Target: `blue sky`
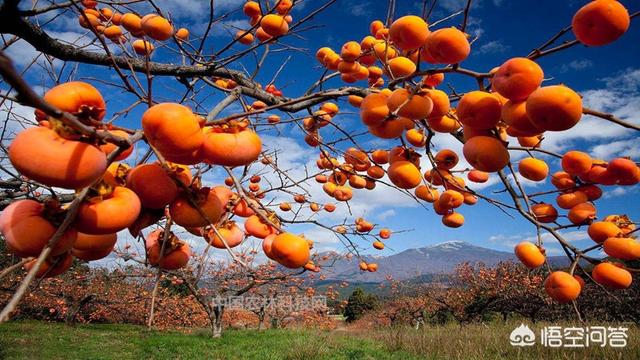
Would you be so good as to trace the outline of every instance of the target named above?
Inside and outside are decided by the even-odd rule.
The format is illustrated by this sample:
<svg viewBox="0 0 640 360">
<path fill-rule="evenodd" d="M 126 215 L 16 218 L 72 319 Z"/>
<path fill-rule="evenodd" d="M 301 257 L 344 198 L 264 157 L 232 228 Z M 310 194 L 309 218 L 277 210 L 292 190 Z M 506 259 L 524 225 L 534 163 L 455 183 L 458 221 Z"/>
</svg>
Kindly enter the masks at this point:
<svg viewBox="0 0 640 360">
<path fill-rule="evenodd" d="M 409 198 L 390 190 L 380 187 L 372 192 L 355 191 L 352 203 L 353 216 L 362 216 L 392 230 L 414 230 L 393 235 L 382 252 L 371 249 L 365 242 L 356 240 L 364 253 L 389 254 L 410 248 L 427 246 L 450 240 L 460 240 L 500 250 L 511 251 L 516 242 L 533 237 L 535 228 L 514 213 L 509 217 L 496 208 L 481 201 L 477 205 L 460 209 L 467 222 L 459 229 L 445 228 L 432 210 L 425 210 Z M 635 19 L 626 35 L 611 45 L 595 48 L 580 46 L 543 58 L 539 62 L 545 72 L 545 84 L 566 84 L 582 94 L 586 106 L 611 112 L 628 121 L 640 125 L 640 23 Z M 478 38 L 472 47 L 472 53 L 462 66 L 479 71 L 487 71 L 511 57 L 524 55 L 569 24 L 573 15 L 586 1 L 482 1 L 474 1 L 467 32 Z M 369 22 L 386 17 L 386 1 L 338 0 L 334 5 L 308 23 L 312 28 L 294 37 L 284 38 L 283 43 L 304 51 L 273 51 L 256 80 L 268 83 L 284 60 L 291 55 L 291 60 L 275 83 L 289 97 L 299 96 L 321 76 L 322 70 L 313 55 L 318 47 L 329 46 L 337 50 L 348 40 L 360 41 L 368 32 Z M 577 148 L 605 159 L 628 155 L 640 161 L 639 135 L 601 120 L 585 117 L 576 128 L 559 134 L 549 134 L 543 146 L 558 152 Z M 304 144 L 301 131 L 292 125 L 282 125 L 263 133 L 265 148 L 279 151 L 282 166 L 301 176 L 305 165 L 312 167 L 318 153 Z M 117 81 L 112 70 L 81 64 L 76 72 L 55 63 L 53 67 L 67 77 L 89 81 L 101 90 L 108 100 L 107 118 L 132 103 L 132 97 L 96 80 Z M 156 4 L 170 13 L 176 27 L 188 27 L 195 39 L 201 34 L 207 19 L 205 0 L 157 0 Z M 627 213 L 637 220 L 640 216 L 638 189 L 609 187 L 607 196 L 596 203 L 601 216 L 616 213 Z M 248 27 L 244 15 L 237 11 L 215 26 L 205 45 L 206 53 L 215 52 L 227 43 L 236 29 Z M 87 44 L 90 40 L 71 14 L 59 13 L 48 28 L 59 39 Z M 178 101 L 184 93 L 184 87 L 171 78 L 156 78 L 153 92 L 158 100 Z M 315 228 L 299 226 L 290 228 L 315 240 L 319 250 L 344 249 L 334 236 Z M 341 100 L 339 104 L 344 113 L 333 119 L 351 132 L 362 128 L 356 110 Z M 7 50 L 21 68 L 25 68 L 36 53 L 27 45 L 19 41 Z M 39 62 L 26 72 L 27 79 L 41 91 L 53 84 Z M 441 0 L 429 22 L 440 19 L 462 9 L 466 0 Z M 471 91 L 476 82 L 460 75 L 447 75 L 445 81 L 459 92 Z M 203 112 L 213 107 L 223 96 L 208 89 L 200 93 L 201 108 L 192 103 L 188 104 Z M 168 42 L 154 53 L 153 60 L 163 62 L 182 62 L 171 49 L 176 45 Z M 398 0 L 397 17 L 408 14 L 421 14 L 421 1 Z M 143 106 L 138 106 L 126 117 L 115 121 L 120 125 L 139 128 Z M 580 247 L 592 245 L 583 228 L 565 232 L 566 237 Z M 321 214 L 319 220 L 329 224 L 337 224 L 348 214 L 345 205 L 340 205 L 335 214 Z M 398 141 L 380 140 L 365 136 L 359 140 L 368 148 L 396 146 Z M 306 0 L 293 13 L 294 19 L 300 19 L 318 6 L 316 1 Z M 460 146 L 450 136 L 438 135 L 434 140 L 437 149 L 448 147 L 459 150 Z M 242 1 L 217 1 L 220 14 L 237 8 Z M 319 202 L 331 201 L 319 189 L 319 184 L 307 184 Z M 250 55 L 231 67 L 253 69 L 256 60 Z M 548 181 L 541 184 L 527 184 L 527 190 L 538 191 L 551 189 Z M 219 184 L 225 174 L 215 170 L 206 180 Z M 552 255 L 560 252 L 553 239 L 545 243 Z M 497 184 L 483 188 L 482 192 L 487 195 L 502 188 Z M 439 26 L 456 26 L 463 20 L 458 16 Z M 325 89 L 345 85 L 337 79 L 326 82 Z M 632 12 L 640 10 L 637 3 L 622 1 Z M 552 172 L 560 169 L 557 160 L 549 159 Z M 328 130 L 321 134 L 327 141 L 336 136 Z M 18 107 L 15 111 L 28 116 L 31 110 Z M 237 44 L 226 55 L 245 48 Z M 508 200 L 504 195 L 493 194 L 497 199 Z M 570 32 L 562 39 L 570 41 L 573 37 Z M 228 113 L 239 110 L 238 106 L 229 108 Z M 553 202 L 556 196 L 549 196 L 545 201 Z M 523 155 L 513 153 L 514 160 Z M 279 197 L 290 202 L 290 196 Z"/>
</svg>

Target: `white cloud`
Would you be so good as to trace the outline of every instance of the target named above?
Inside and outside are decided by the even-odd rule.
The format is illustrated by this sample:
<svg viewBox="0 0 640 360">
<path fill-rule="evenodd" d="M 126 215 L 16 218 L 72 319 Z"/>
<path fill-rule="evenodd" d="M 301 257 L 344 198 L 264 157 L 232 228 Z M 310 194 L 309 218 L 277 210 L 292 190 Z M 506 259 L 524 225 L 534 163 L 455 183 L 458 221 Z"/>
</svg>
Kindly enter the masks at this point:
<svg viewBox="0 0 640 360">
<path fill-rule="evenodd" d="M 501 41 L 497 40 L 493 40 L 489 42 L 482 45 L 476 50 L 475 49 L 474 53 L 481 54 L 498 54 L 506 52 L 509 48 L 509 46 L 503 44 Z"/>
</svg>

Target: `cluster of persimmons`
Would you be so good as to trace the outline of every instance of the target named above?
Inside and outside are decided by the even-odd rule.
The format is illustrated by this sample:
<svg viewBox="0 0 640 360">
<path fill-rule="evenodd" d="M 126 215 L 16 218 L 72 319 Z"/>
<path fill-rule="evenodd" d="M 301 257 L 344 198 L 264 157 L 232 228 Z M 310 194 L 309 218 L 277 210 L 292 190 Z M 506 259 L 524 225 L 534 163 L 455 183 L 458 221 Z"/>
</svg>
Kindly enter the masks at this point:
<svg viewBox="0 0 640 360">
<path fill-rule="evenodd" d="M 624 261 L 640 259 L 640 245 L 632 235 L 636 225 L 624 215 L 611 215 L 597 222 L 594 202 L 602 196 L 601 186 L 631 186 L 640 182 L 640 168 L 629 158 L 617 158 L 607 162 L 580 151 L 569 151 L 562 155 L 561 170 L 550 175 L 548 163 L 533 155 L 543 142 L 545 132 L 568 131 L 579 123 L 584 111 L 580 95 L 566 85 L 544 85 L 544 71 L 532 58 L 514 57 L 485 74 L 467 71 L 481 83 L 480 90 L 451 95 L 439 88 L 447 72 L 461 72 L 457 65 L 472 52 L 468 34 L 456 27 L 433 29 L 419 16 L 408 15 L 397 19 L 387 27 L 382 21 L 371 22 L 370 34 L 359 41 L 347 41 L 338 53 L 327 46 L 318 50 L 315 57 L 327 70 L 338 71 L 345 83 L 368 80 L 367 96 L 350 95 L 347 102 L 360 110 L 360 119 L 371 135 L 383 139 L 400 139 L 403 145 L 370 151 L 351 146 L 340 158 L 327 151 L 320 133 L 340 113 L 337 104 L 326 101 L 302 121 L 307 145 L 321 149 L 316 163 L 321 172 L 315 178 L 325 193 L 340 203 L 351 200 L 356 189 L 373 190 L 378 182 L 389 180 L 396 188 L 414 193 L 416 198 L 430 203 L 444 225 L 455 228 L 465 224 L 459 208 L 476 204 L 480 195 L 467 186 L 467 182 L 482 183 L 511 164 L 509 137 L 514 137 L 529 156 L 518 161 L 519 176 L 537 183 L 549 178 L 557 194 L 556 205 L 528 199 L 526 212 L 536 224 L 556 223 L 561 208 L 573 226 L 589 226 L 588 234 L 610 257 Z M 39 274 L 53 277 L 69 268 L 73 257 L 88 261 L 104 258 L 113 250 L 118 232 L 128 228 L 136 237 L 140 230 L 165 218 L 206 240 L 212 247 L 229 249 L 240 245 L 248 235 L 261 239 L 265 255 L 286 267 L 319 271 L 310 259 L 311 240 L 284 231 L 277 215 L 260 203 L 263 194 L 258 174 L 251 177 L 247 192 L 239 181 L 230 175 L 222 186 L 205 187 L 189 166 L 200 164 L 229 167 L 245 167 L 259 160 L 266 165 L 276 165 L 263 152 L 261 138 L 254 130 L 250 117 L 237 117 L 213 124 L 178 102 L 152 105 L 142 116 L 142 133 L 159 161 L 130 167 L 122 162 L 134 151 L 72 130 L 65 121 L 35 110 L 40 126 L 21 131 L 9 146 L 9 160 L 25 178 L 50 187 L 78 190 L 89 187 L 89 194 L 82 202 L 71 226 L 63 233 Z M 65 219 L 67 207 L 54 200 L 43 202 L 30 199 L 14 201 L 0 216 L 0 229 L 11 252 L 20 257 L 37 257 Z M 116 43 L 127 42 L 123 29 L 137 39 L 131 44 L 138 55 L 149 55 L 154 47 L 148 40 L 164 41 L 174 37 L 177 42 L 188 40 L 188 29 L 175 30 L 170 21 L 155 13 L 140 17 L 133 13 L 120 14 L 108 8 L 97 9 L 96 1 L 82 1 L 85 8 L 79 19 L 81 26 L 91 28 Z M 625 7 L 615 0 L 595 0 L 576 12 L 571 29 L 579 42 L 589 46 L 607 45 L 622 36 L 629 27 L 630 17 Z M 107 107 L 99 90 L 84 82 L 67 82 L 50 89 L 43 97 L 49 104 L 115 136 L 126 137 L 134 132 L 101 123 Z M 266 13 L 257 1 L 247 1 L 242 8 L 253 28 L 236 32 L 235 41 L 247 45 L 277 38 L 288 33 L 293 1 L 281 0 Z M 192 254 L 190 246 L 166 228 L 150 232 L 145 238 L 148 263 L 169 270 L 185 267 Z M 560 302 L 568 302 L 578 297 L 583 281 L 571 272 L 555 271 L 544 284 L 550 296 Z M 621 263 L 600 261 L 591 272 L 594 280 L 609 288 L 628 288 L 633 278 Z M 546 262 L 541 242 L 518 244 L 516 254 L 527 267 L 538 268 Z M 450 133 L 463 143 L 462 155 L 448 148 L 432 154 L 431 139 L 437 133 Z M 300 194 L 294 196 L 295 203 L 308 204 L 312 211 L 334 212 L 337 205 L 313 203 Z M 358 217 L 353 225 L 353 234 L 372 234 L 375 224 Z M 373 248 L 383 249 L 392 231 L 383 227 L 375 237 Z M 264 101 L 256 101 L 245 110 L 259 115 L 269 108 Z M 238 86 L 232 79 L 216 78 L 215 84 L 227 90 Z M 419 150 L 424 148 L 432 167 L 422 171 Z M 377 271 L 377 264 L 359 263 L 362 271 Z M 420 72 L 421 63 L 447 66 Z M 342 225 L 333 228 L 337 234 L 348 234 L 350 226 Z M 283 94 L 270 83 L 264 90 L 275 96 Z M 277 204 L 283 213 L 293 208 L 287 201 Z M 472 168 L 456 169 L 462 156 Z M 268 115 L 268 123 L 280 124 L 279 115 Z M 244 230 L 235 221 L 244 217 Z"/>
<path fill-rule="evenodd" d="M 395 20 L 388 28 L 379 20 L 370 23 L 370 33 L 359 42 L 350 40 L 337 52 L 328 47 L 319 48 L 315 57 L 326 69 L 340 72 L 342 81 L 349 83 L 366 80 L 373 91 L 365 97 L 350 95 L 349 103 L 360 109 L 360 118 L 372 135 L 384 139 L 402 138 L 415 148 L 429 148 L 429 133 L 455 133 L 464 144 L 462 154 L 473 169 L 452 171 L 459 161 L 458 154 L 449 149 L 443 149 L 430 158 L 432 169 L 420 171 L 420 156 L 413 147 L 398 146 L 390 150 L 376 150 L 369 154 L 353 149 L 346 150 L 345 160 L 352 159 L 353 170 L 367 171 L 368 179 L 380 179 L 386 173 L 390 181 L 400 189 L 413 189 L 417 198 L 430 202 L 447 227 L 463 226 L 464 217 L 455 210 L 464 204 L 474 205 L 478 198 L 467 188 L 466 180 L 454 173 L 466 172 L 468 182 L 485 183 L 491 173 L 499 172 L 509 164 L 508 137 L 515 137 L 522 147 L 533 149 L 541 147 L 544 132 L 569 130 L 579 123 L 583 113 L 582 98 L 566 85 L 542 85 L 544 78 L 543 69 L 532 59 L 521 57 L 511 58 L 488 73 L 490 90 L 470 91 L 461 96 L 455 108 L 451 107 L 449 94 L 436 88 L 444 79 L 444 72 L 426 72 L 421 81 L 402 87 L 394 86 L 417 76 L 419 63 L 440 64 L 456 64 L 466 59 L 471 51 L 467 34 L 455 27 L 432 30 L 421 17 L 410 15 Z M 562 170 L 549 175 L 549 166 L 545 161 L 532 156 L 523 158 L 518 164 L 519 176 L 534 182 L 545 181 L 549 176 L 557 191 L 557 207 L 568 211 L 566 216 L 574 226 L 589 225 L 589 234 L 610 257 L 623 260 L 636 260 L 640 258 L 640 244 L 630 234 L 636 227 L 626 216 L 611 215 L 598 222 L 593 222 L 597 215 L 593 202 L 602 196 L 600 185 L 634 185 L 640 182 L 640 168 L 629 158 L 617 158 L 609 162 L 592 158 L 584 152 L 569 151 L 562 156 Z M 574 15 L 572 29 L 579 42 L 591 46 L 605 45 L 619 38 L 629 28 L 630 16 L 622 4 L 612 0 L 597 0 L 586 5 Z M 562 303 L 577 298 L 581 287 L 580 280 L 565 272 L 553 272 L 544 285 L 551 296 Z M 593 276 L 596 281 L 611 288 L 627 288 L 631 282 L 631 274 L 619 264 L 603 262 L 594 267 Z M 516 253 L 525 265 L 535 269 L 546 263 L 542 245 L 526 242 L 516 246 Z M 527 211 L 539 223 L 555 223 L 559 215 L 555 205 L 535 201 Z M 308 126 L 309 135 L 317 139 L 319 126 Z M 323 188 L 331 195 L 336 186 L 327 182 Z M 332 164 L 321 158 L 318 167 L 323 168 Z M 390 83 L 385 88 L 385 76 Z M 366 177 L 361 184 L 367 185 Z M 386 170 L 380 167 L 389 164 Z"/>
</svg>

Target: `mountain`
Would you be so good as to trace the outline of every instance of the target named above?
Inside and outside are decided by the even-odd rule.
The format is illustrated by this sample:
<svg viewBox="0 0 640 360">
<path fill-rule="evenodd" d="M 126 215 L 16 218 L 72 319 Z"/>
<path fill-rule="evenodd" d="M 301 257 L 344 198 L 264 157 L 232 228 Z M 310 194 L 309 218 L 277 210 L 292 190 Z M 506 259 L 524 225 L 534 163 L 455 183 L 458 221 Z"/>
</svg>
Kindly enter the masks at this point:
<svg viewBox="0 0 640 360">
<path fill-rule="evenodd" d="M 434 276 L 453 273 L 456 266 L 464 262 L 475 263 L 483 263 L 491 267 L 502 261 L 518 261 L 513 253 L 494 250 L 478 246 L 462 241 L 449 241 L 424 248 L 409 249 L 389 256 L 363 256 L 365 261 L 377 263 L 379 268 L 378 272 L 363 272 L 359 270 L 358 264 L 359 260 L 355 258 L 349 260 L 339 257 L 325 265 L 322 271 L 327 281 L 343 281 L 363 283 L 376 283 L 384 281 L 386 276 L 390 275 L 397 280 L 404 280 L 416 278 L 432 279 Z M 548 260 L 555 266 L 566 266 L 568 261 L 563 257 L 549 257 Z"/>
</svg>

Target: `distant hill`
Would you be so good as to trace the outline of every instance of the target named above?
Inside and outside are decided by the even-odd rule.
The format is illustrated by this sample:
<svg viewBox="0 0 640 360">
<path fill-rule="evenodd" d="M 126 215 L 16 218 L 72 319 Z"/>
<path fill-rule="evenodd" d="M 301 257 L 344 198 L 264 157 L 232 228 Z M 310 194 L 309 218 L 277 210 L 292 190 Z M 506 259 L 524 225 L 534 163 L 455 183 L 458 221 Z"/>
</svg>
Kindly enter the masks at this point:
<svg viewBox="0 0 640 360">
<path fill-rule="evenodd" d="M 388 274 L 397 280 L 404 280 L 418 278 L 425 282 L 429 281 L 435 276 L 453 273 L 456 266 L 462 263 L 482 263 L 491 266 L 503 261 L 518 261 L 513 253 L 494 250 L 478 246 L 462 241 L 450 241 L 426 247 L 406 250 L 390 256 L 364 256 L 365 261 L 379 264 L 379 270 L 373 273 L 360 271 L 357 259 L 348 260 L 343 258 L 338 258 L 330 265 L 323 268 L 322 273 L 327 281 L 347 281 L 351 283 L 378 283 L 384 281 Z M 567 266 L 568 260 L 563 257 L 549 257 L 548 259 L 553 266 Z"/>
</svg>

